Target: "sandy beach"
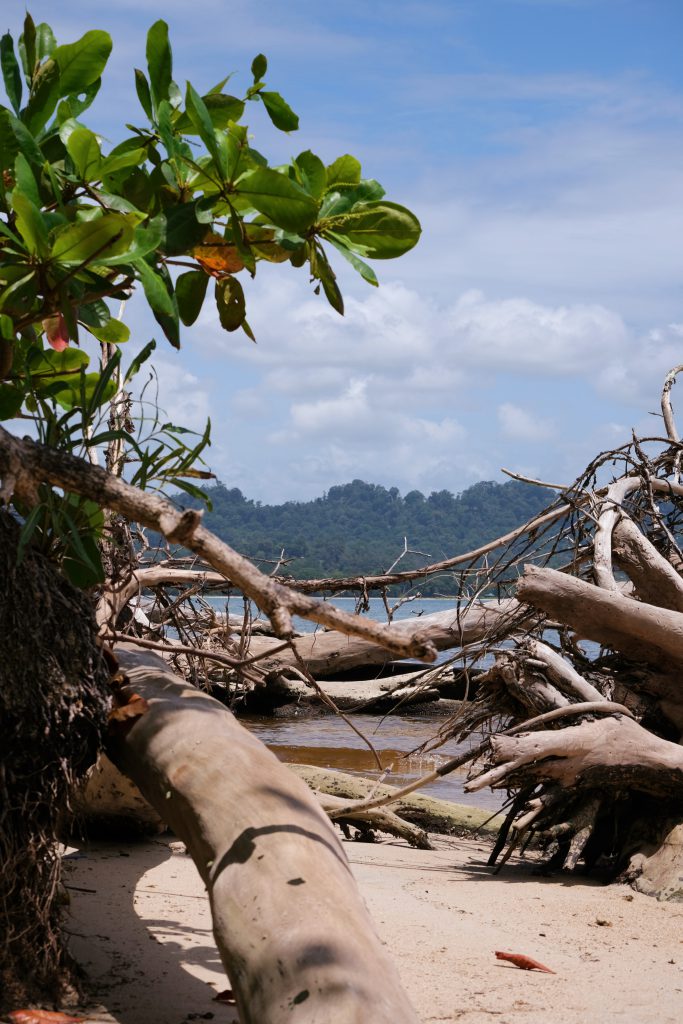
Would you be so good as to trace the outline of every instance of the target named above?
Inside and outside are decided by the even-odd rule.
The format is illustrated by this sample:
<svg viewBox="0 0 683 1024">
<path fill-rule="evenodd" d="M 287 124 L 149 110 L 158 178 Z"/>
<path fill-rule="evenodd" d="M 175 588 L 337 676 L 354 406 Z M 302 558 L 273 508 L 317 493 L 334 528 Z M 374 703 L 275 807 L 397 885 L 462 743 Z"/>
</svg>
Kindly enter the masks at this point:
<svg viewBox="0 0 683 1024">
<path fill-rule="evenodd" d="M 543 1024 L 560 1018 L 564 1024 L 677 1024 L 683 1017 L 683 903 L 659 903 L 628 888 L 561 875 L 548 879 L 534 873 L 533 861 L 512 861 L 496 876 L 486 865 L 488 840 L 434 837 L 435 850 L 418 851 L 395 839 L 366 844 L 344 841 L 344 848 L 381 937 L 398 966 L 405 987 L 423 1022 L 463 1021 L 467 1024 Z M 166 836 L 136 844 L 94 844 L 67 851 L 65 880 L 71 898 L 71 949 L 87 971 L 93 994 L 89 1020 L 110 1024 L 178 1024 L 205 1019 L 227 1024 L 238 1021 L 234 1008 L 215 1001 L 214 995 L 229 986 L 214 946 L 208 904 L 201 880 L 180 842 Z M 520 970 L 495 958 L 495 950 L 523 953 L 550 967 L 556 974 Z"/>
</svg>

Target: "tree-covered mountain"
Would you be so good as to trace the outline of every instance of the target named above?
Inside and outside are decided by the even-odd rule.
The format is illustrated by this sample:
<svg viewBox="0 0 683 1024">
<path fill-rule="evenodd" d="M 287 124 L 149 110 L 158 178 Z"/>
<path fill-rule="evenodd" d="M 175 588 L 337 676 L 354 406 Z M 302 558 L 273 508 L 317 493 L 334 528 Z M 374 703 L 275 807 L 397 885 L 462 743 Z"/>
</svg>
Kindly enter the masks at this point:
<svg viewBox="0 0 683 1024">
<path fill-rule="evenodd" d="M 283 550 L 291 561 L 283 571 L 301 579 L 366 574 L 386 571 L 404 549 L 405 538 L 409 549 L 423 554 L 407 554 L 400 562 L 399 569 L 413 568 L 471 550 L 519 526 L 551 502 L 553 495 L 546 490 L 514 481 L 503 484 L 481 481 L 456 496 L 444 489 L 426 496 L 415 489 L 402 497 L 398 490 L 356 480 L 347 484 L 331 487 L 325 495 L 312 501 L 267 505 L 246 498 L 238 488 L 229 489 L 221 484 L 205 489 L 213 508 L 205 513 L 205 524 L 236 549 L 254 560 L 278 560 Z M 442 579 L 432 590 L 452 590 L 453 583 Z"/>
</svg>

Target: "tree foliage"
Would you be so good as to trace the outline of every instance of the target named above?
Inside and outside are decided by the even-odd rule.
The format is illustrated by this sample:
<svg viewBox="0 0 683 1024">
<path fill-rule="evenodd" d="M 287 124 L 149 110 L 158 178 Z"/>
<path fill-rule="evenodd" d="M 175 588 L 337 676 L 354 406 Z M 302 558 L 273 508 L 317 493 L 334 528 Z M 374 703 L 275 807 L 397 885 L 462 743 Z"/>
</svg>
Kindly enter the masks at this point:
<svg viewBox="0 0 683 1024">
<path fill-rule="evenodd" d="M 503 484 L 481 481 L 455 496 L 446 489 L 426 496 L 416 489 L 402 497 L 397 489 L 356 481 L 331 488 L 323 497 L 307 502 L 289 502 L 279 505 L 263 505 L 245 497 L 239 489 L 219 485 L 206 489 L 212 506 L 206 517 L 207 526 L 237 549 L 253 558 L 277 560 L 283 549 L 291 560 L 286 569 L 299 579 L 342 577 L 386 572 L 404 548 L 404 538 L 413 552 L 402 559 L 400 569 L 409 569 L 471 550 L 533 518 L 549 501 L 548 491 L 513 481 Z M 458 579 L 442 576 L 437 579 L 419 582 L 421 593 L 456 593 Z"/>
<path fill-rule="evenodd" d="M 130 479 L 143 487 L 171 482 L 198 496 L 193 478 L 211 475 L 196 468 L 210 432 L 190 441 L 181 428 L 153 419 L 142 432 L 129 418 L 105 424 L 103 411 L 154 352 L 153 339 L 122 370 L 121 361 L 130 330 L 111 303 L 125 303 L 135 289 L 141 290 L 167 342 L 179 348 L 182 326 L 194 323 L 206 302 L 212 302 L 225 331 L 243 330 L 253 341 L 243 283 L 263 261 L 307 269 L 315 288 L 342 314 L 343 301 L 329 257 L 329 246 L 343 255 L 368 282 L 378 283 L 366 260 L 399 257 L 417 242 L 421 227 L 411 211 L 385 199 L 379 182 L 363 177 L 359 161 L 346 154 L 329 164 L 307 149 L 285 166 L 272 166 L 253 145 L 245 117 L 260 104 L 277 130 L 296 131 L 299 119 L 279 93 L 266 87 L 267 59 L 260 53 L 251 64 L 252 82 L 242 97 L 225 92 L 227 78 L 202 93 L 189 82 L 183 91 L 175 81 L 167 24 L 157 20 L 146 37 L 147 71 L 135 69 L 135 87 L 145 120 L 112 147 L 83 118 L 99 91 L 113 42 L 106 32 L 92 29 L 75 42 L 58 45 L 51 28 L 27 16 L 16 44 L 9 32 L 1 38 L 0 61 L 9 106 L 0 106 L 0 420 L 29 419 L 43 443 L 81 454 L 117 440 L 127 444 Z M 101 512 L 90 502 L 43 489 L 36 507 L 18 509 L 26 518 L 24 537 L 58 558 L 74 582 L 87 586 L 103 578 L 96 545 L 102 528 Z"/>
</svg>

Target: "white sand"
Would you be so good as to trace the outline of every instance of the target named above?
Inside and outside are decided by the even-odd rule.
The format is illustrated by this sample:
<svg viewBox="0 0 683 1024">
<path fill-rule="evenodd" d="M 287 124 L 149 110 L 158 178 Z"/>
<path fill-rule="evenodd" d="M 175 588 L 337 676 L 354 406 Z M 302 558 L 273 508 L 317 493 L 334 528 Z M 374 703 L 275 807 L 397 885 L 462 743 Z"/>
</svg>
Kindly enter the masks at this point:
<svg viewBox="0 0 683 1024">
<path fill-rule="evenodd" d="M 495 877 L 485 863 L 489 848 L 480 842 L 435 837 L 435 851 L 416 851 L 395 840 L 369 845 L 346 842 L 344 846 L 379 931 L 399 968 L 405 987 L 424 1022 L 462 1021 L 466 1024 L 547 1024 L 557 1021 L 567 1024 L 679 1024 L 683 1019 L 683 904 L 663 904 L 619 886 L 605 887 L 570 876 L 537 877 L 529 863 L 513 862 Z M 91 977 L 97 1009 L 89 1019 L 124 1024 L 175 1024 L 212 1018 L 219 1024 L 237 1021 L 234 1009 L 212 1001 L 214 993 L 229 986 L 213 943 L 209 910 L 203 886 L 189 857 L 171 851 L 167 839 L 135 845 L 98 844 L 72 852 L 67 861 L 72 908 L 72 949 Z M 556 975 L 523 971 L 495 959 L 495 949 L 527 954 L 557 971 Z"/>
</svg>

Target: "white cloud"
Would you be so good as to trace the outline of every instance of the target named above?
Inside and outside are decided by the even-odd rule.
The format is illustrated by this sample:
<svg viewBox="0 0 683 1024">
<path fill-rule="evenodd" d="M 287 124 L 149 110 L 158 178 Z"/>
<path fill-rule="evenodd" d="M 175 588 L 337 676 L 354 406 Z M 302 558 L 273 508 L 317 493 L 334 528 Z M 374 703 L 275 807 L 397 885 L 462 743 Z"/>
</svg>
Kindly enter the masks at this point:
<svg viewBox="0 0 683 1024">
<path fill-rule="evenodd" d="M 536 417 L 523 408 L 512 403 L 507 402 L 498 406 L 497 415 L 502 431 L 507 438 L 528 441 L 542 441 L 552 437 L 554 430 L 551 420 Z"/>
<path fill-rule="evenodd" d="M 204 430 L 210 411 L 208 391 L 197 376 L 190 372 L 177 362 L 172 362 L 165 356 L 155 356 L 154 367 L 158 384 L 158 402 L 161 417 L 166 417 L 177 425 L 200 432 Z M 145 401 L 153 403 L 157 402 L 157 388 L 153 378 L 145 392 Z M 138 380 L 141 385 L 146 378 L 143 368 Z"/>
</svg>

